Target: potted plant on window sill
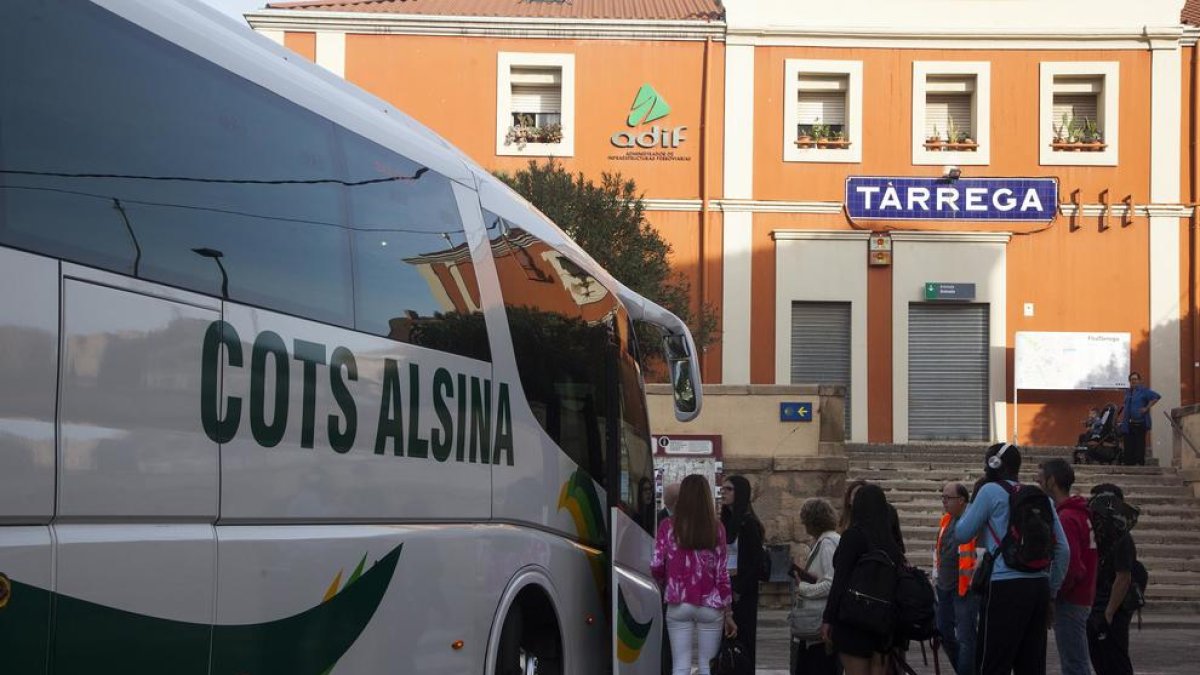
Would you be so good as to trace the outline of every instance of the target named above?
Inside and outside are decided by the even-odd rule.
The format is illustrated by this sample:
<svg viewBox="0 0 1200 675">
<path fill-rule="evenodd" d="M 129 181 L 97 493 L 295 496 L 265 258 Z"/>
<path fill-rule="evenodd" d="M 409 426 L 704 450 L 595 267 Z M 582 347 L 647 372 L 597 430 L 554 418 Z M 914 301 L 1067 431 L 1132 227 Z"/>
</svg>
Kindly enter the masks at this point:
<svg viewBox="0 0 1200 675">
<path fill-rule="evenodd" d="M 1072 123 L 1067 114 L 1063 113 L 1061 125 L 1057 126 L 1052 125 L 1054 132 L 1054 138 L 1051 144 L 1053 150 L 1059 152 L 1068 151 L 1071 147 L 1073 141 L 1072 136 Z"/>
<path fill-rule="evenodd" d="M 934 125 L 932 135 L 928 137 L 924 143 L 925 149 L 931 151 L 942 151 L 943 143 L 941 139 L 937 125 Z"/>
<path fill-rule="evenodd" d="M 1106 144 L 1103 143 L 1102 134 L 1098 129 L 1097 124 L 1089 118 L 1085 118 L 1085 123 L 1082 141 L 1084 146 L 1081 150 L 1091 152 L 1098 152 L 1106 149 Z"/>
<path fill-rule="evenodd" d="M 814 139 L 809 131 L 800 131 L 796 143 L 797 147 L 804 149 L 815 147 Z"/>
<path fill-rule="evenodd" d="M 509 128 L 505 138 L 505 143 L 509 145 L 514 144 L 523 149 L 529 143 L 551 144 L 561 142 L 563 138 L 562 125 L 554 123 L 542 126 L 530 125 L 514 125 Z"/>
<path fill-rule="evenodd" d="M 829 126 L 818 122 L 812 125 L 811 130 L 813 141 L 813 147 L 820 148 L 827 148 L 831 135 L 831 131 Z"/>
<path fill-rule="evenodd" d="M 964 151 L 973 152 L 978 150 L 978 143 L 973 140 L 966 132 L 958 132 L 957 136 L 952 141 L 948 141 L 945 147 L 946 151 Z"/>
<path fill-rule="evenodd" d="M 847 149 L 851 144 L 844 131 L 837 131 L 832 134 L 832 138 L 826 142 L 826 147 L 830 149 Z"/>
</svg>

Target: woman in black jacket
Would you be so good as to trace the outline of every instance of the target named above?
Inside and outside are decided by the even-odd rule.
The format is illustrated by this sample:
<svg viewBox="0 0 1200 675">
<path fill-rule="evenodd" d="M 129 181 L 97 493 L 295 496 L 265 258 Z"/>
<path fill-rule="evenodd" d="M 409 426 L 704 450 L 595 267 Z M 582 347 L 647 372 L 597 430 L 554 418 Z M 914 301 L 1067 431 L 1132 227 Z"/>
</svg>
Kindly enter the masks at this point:
<svg viewBox="0 0 1200 675">
<path fill-rule="evenodd" d="M 839 611 L 843 602 L 847 601 L 847 590 L 855 567 L 861 557 L 874 550 L 882 550 L 895 565 L 903 563 L 903 555 L 895 539 L 893 517 L 883 490 L 877 485 L 866 484 L 857 489 L 853 498 L 850 523 L 834 555 L 834 576 L 824 615 L 822 637 L 832 643 L 841 660 L 846 675 L 884 675 L 886 668 L 885 656 L 893 644 L 891 635 L 877 635 L 839 621 Z"/>
<path fill-rule="evenodd" d="M 721 519 L 730 551 L 730 571 L 733 594 L 732 614 L 734 622 L 738 628 L 738 640 L 743 643 L 752 670 L 755 664 L 756 630 L 760 574 L 763 553 L 764 529 L 750 504 L 751 490 L 747 479 L 739 475 L 725 477 L 722 486 L 722 498 Z"/>
</svg>

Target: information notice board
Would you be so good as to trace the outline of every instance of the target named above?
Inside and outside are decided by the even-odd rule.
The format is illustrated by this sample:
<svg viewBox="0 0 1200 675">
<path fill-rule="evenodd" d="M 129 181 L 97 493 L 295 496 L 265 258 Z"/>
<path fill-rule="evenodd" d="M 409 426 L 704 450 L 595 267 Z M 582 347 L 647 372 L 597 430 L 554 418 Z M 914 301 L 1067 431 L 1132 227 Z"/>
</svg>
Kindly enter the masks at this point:
<svg viewBox="0 0 1200 675">
<path fill-rule="evenodd" d="M 1015 371 L 1015 385 L 1016 389 L 1061 390 L 1117 389 L 1126 387 L 1130 368 L 1130 333 L 1037 332 L 1017 332 L 1016 336 Z"/>
<path fill-rule="evenodd" d="M 1015 373 L 1013 385 L 1013 442 L 1018 443 L 1018 390 L 1074 390 L 1119 389 L 1126 387 L 1130 368 L 1130 333 L 1038 332 L 1016 332 L 1015 345 Z"/>
</svg>

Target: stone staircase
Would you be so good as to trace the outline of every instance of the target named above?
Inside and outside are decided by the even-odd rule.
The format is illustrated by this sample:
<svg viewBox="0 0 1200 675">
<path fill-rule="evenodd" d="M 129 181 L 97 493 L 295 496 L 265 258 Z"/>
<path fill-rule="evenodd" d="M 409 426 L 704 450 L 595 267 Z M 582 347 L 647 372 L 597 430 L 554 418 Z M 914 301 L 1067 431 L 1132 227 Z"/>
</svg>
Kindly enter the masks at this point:
<svg viewBox="0 0 1200 675">
<path fill-rule="evenodd" d="M 1123 487 L 1127 500 L 1142 510 L 1134 535 L 1140 558 L 1150 575 L 1144 621 L 1151 624 L 1192 627 L 1200 627 L 1200 504 L 1173 468 L 1075 465 L 1077 481 L 1073 491 L 1086 495 L 1093 485 L 1109 481 Z M 982 473 L 982 446 L 976 445 L 884 445 L 846 444 L 849 461 L 848 481 L 862 479 L 881 485 L 899 513 L 909 560 L 927 570 L 932 564 L 932 553 L 941 512 L 940 491 L 946 481 L 964 482 L 969 488 Z M 1070 459 L 1071 448 L 1037 447 L 1028 449 L 1023 457 L 1022 480 L 1034 481 L 1039 463 L 1054 456 Z"/>
</svg>

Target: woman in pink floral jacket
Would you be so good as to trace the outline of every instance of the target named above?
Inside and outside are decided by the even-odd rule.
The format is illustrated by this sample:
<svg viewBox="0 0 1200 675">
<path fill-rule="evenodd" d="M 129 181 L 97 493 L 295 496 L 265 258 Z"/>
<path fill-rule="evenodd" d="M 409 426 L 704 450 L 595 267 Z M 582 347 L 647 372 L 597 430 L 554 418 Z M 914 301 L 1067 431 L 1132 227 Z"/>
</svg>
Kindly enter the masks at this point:
<svg viewBox="0 0 1200 675">
<path fill-rule="evenodd" d="M 710 674 L 709 662 L 720 648 L 723 626 L 725 635 L 736 636 L 736 628 L 731 615 L 732 594 L 727 566 L 727 553 L 724 529 L 717 520 L 714 500 L 707 479 L 695 473 L 682 481 L 676 506 L 671 518 L 664 520 L 659 526 L 651 567 L 654 576 L 664 590 L 664 599 L 667 605 L 666 620 L 673 657 L 673 675 L 688 675 L 691 671 L 693 636 L 698 636 L 699 675 Z"/>
</svg>

